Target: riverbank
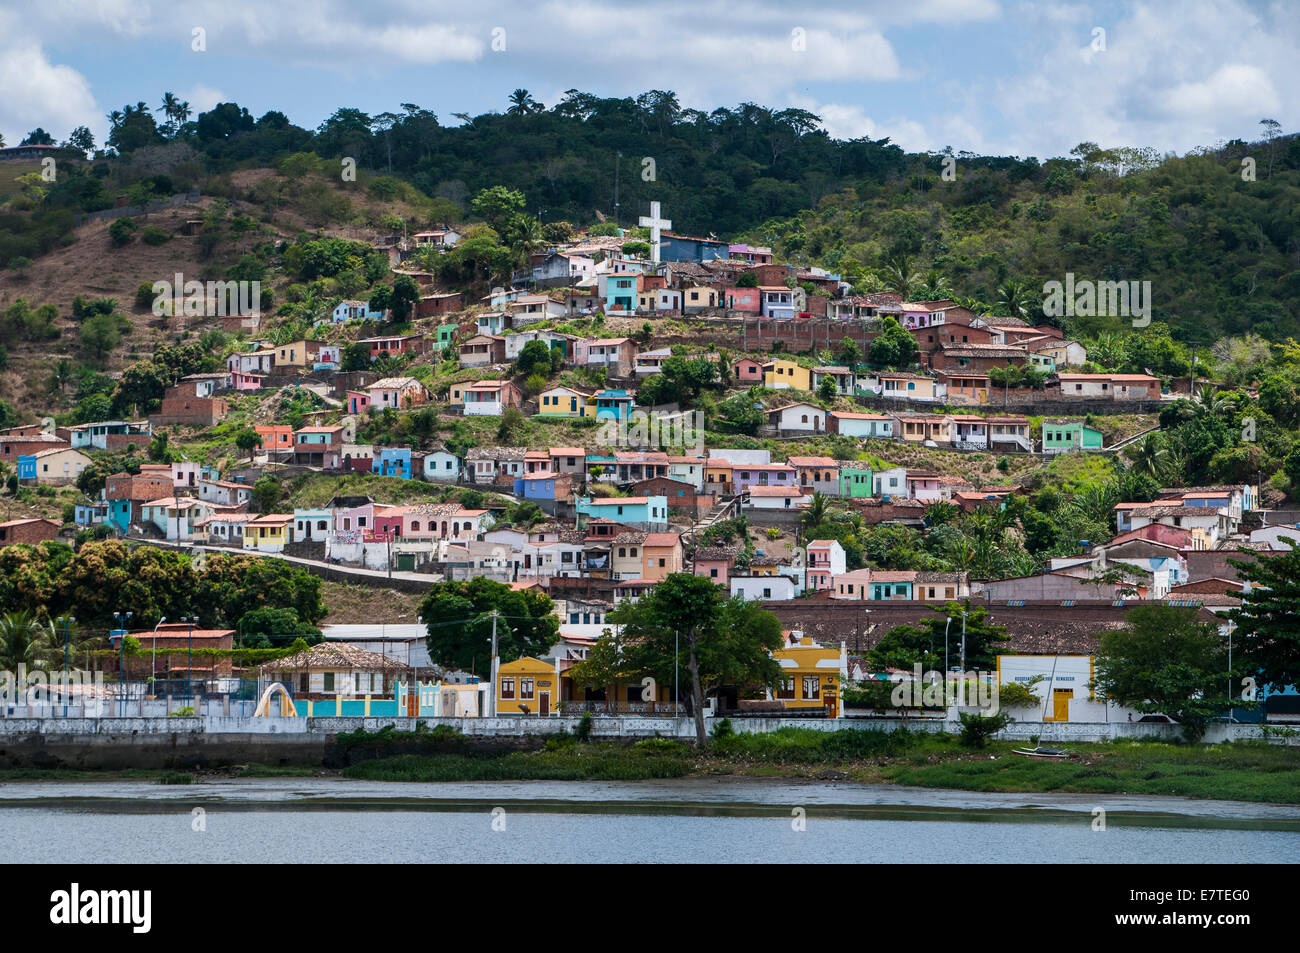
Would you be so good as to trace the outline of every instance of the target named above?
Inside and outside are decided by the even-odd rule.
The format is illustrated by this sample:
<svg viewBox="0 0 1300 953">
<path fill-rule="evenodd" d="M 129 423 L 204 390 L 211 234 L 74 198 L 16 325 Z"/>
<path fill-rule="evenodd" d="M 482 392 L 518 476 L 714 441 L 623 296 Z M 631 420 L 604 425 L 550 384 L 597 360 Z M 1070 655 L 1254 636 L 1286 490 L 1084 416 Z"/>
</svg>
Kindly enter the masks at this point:
<svg viewBox="0 0 1300 953">
<path fill-rule="evenodd" d="M 1013 755 L 1014 742 L 989 742 L 986 748 L 964 748 L 954 736 L 909 732 L 833 731 L 790 728 L 766 734 L 739 734 L 712 739 L 705 752 L 671 739 L 649 738 L 634 742 L 581 741 L 570 734 L 494 748 L 450 730 L 357 732 L 341 736 L 325 763 L 272 765 L 255 762 L 214 768 L 93 770 L 38 768 L 0 770 L 0 782 L 137 780 L 166 786 L 246 778 L 334 778 L 387 782 L 484 782 L 547 781 L 626 782 L 690 778 L 742 778 L 781 781 L 832 781 L 986 793 L 1058 793 L 1181 797 L 1255 803 L 1300 804 L 1300 749 L 1258 742 L 1200 745 L 1125 740 L 1068 745 L 1079 760 L 1043 761 Z"/>
<path fill-rule="evenodd" d="M 538 750 L 499 752 L 455 751 L 455 739 L 439 738 L 437 753 L 386 753 L 376 736 L 354 737 L 347 747 L 366 756 L 345 766 L 343 776 L 354 779 L 421 782 L 554 780 L 559 781 L 630 781 L 697 776 L 715 776 L 852 781 L 979 792 L 1027 793 L 1048 792 L 1167 796 L 1300 805 L 1300 750 L 1261 743 L 1180 745 L 1157 742 L 1123 741 L 1071 745 L 1079 760 L 1045 761 L 1013 755 L 1014 742 L 991 742 L 984 748 L 963 748 L 953 736 L 899 732 L 844 731 L 834 732 L 785 729 L 765 735 L 736 735 L 714 739 L 703 753 L 672 739 L 645 739 L 629 745 L 581 742 L 571 737 L 550 738 Z M 390 734 L 388 743 L 399 748 L 410 738 Z"/>
</svg>

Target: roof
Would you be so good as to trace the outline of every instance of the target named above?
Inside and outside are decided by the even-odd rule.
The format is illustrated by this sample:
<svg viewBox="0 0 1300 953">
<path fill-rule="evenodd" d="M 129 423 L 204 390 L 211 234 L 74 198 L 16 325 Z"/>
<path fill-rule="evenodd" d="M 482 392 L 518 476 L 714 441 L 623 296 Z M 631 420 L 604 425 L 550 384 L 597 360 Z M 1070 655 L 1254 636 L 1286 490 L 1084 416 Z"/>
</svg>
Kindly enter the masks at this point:
<svg viewBox="0 0 1300 953">
<path fill-rule="evenodd" d="M 370 389 L 400 389 L 412 386 L 424 387 L 421 382 L 411 377 L 389 377 L 377 381 L 370 385 Z"/>
<path fill-rule="evenodd" d="M 787 458 L 787 464 L 796 467 L 833 467 L 838 465 L 836 461 L 832 458 L 827 456 L 791 456 Z"/>
<path fill-rule="evenodd" d="M 764 497 L 802 497 L 806 495 L 806 491 L 798 487 L 758 486 L 749 488 L 748 492 L 751 496 Z"/>
<path fill-rule="evenodd" d="M 336 641 L 326 641 L 318 644 L 302 652 L 261 666 L 262 671 L 288 671 L 342 668 L 357 669 L 390 673 L 403 673 L 411 671 L 409 666 L 391 659 L 384 655 L 366 650 L 348 642 Z"/>
</svg>

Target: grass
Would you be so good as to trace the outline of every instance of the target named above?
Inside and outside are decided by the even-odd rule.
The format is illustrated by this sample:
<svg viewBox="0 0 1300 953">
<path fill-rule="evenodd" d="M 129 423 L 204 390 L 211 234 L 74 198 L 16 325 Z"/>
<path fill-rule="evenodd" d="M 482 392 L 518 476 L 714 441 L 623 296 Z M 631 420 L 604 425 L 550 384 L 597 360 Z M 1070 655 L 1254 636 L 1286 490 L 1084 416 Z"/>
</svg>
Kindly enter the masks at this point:
<svg viewBox="0 0 1300 953">
<path fill-rule="evenodd" d="M 613 743 L 580 744 L 570 736 L 549 739 L 540 750 L 429 755 L 404 754 L 353 764 L 343 771 L 347 778 L 392 781 L 621 780 L 723 775 L 768 778 L 847 778 L 858 781 L 985 792 L 1052 792 L 1172 796 L 1286 804 L 1300 803 L 1300 750 L 1257 742 L 1198 746 L 1151 742 L 1121 741 L 1071 746 L 1081 760 L 1060 762 L 1025 759 L 1010 753 L 1015 744 L 997 741 L 982 749 L 963 748 L 953 736 L 851 729 L 827 732 L 789 727 L 769 734 L 737 734 L 712 740 L 705 752 L 669 739 L 648 739 L 629 745 Z"/>
</svg>

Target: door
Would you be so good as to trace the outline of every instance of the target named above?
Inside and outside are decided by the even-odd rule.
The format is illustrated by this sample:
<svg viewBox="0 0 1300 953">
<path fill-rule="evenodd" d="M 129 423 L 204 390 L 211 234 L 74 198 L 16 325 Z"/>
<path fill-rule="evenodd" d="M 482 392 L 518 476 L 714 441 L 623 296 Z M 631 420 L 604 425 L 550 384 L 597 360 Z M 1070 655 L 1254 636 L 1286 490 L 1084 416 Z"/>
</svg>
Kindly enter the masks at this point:
<svg viewBox="0 0 1300 953">
<path fill-rule="evenodd" d="M 550 692 L 540 692 L 538 697 L 539 705 L 539 716 L 548 716 L 550 709 Z"/>
<path fill-rule="evenodd" d="M 420 709 L 419 696 L 418 692 L 408 691 L 406 698 L 406 717 L 417 717 L 420 713 Z"/>
<path fill-rule="evenodd" d="M 1053 715 L 1051 721 L 1069 722 L 1069 703 L 1073 696 L 1073 689 L 1054 689 L 1053 694 Z"/>
</svg>

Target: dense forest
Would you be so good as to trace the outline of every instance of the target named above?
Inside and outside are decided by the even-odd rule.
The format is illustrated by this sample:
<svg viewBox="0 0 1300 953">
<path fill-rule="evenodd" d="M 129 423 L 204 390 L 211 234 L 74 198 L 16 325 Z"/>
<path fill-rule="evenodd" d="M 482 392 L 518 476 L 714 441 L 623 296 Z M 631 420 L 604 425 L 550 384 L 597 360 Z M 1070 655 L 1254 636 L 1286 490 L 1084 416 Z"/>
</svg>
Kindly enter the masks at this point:
<svg viewBox="0 0 1300 953">
<path fill-rule="evenodd" d="M 190 188 L 237 169 L 278 165 L 304 151 L 334 162 L 351 157 L 365 176 L 419 190 L 431 220 L 457 221 L 469 213 L 471 196 L 500 185 L 524 194 L 527 213 L 543 222 L 635 222 L 649 200 L 660 200 L 678 232 L 773 244 L 780 259 L 827 267 L 870 291 L 882 270 L 892 271 L 895 286 L 997 307 L 1008 286 L 1036 318 L 1042 284 L 1072 273 L 1081 279 L 1151 281 L 1154 319 L 1186 343 L 1208 345 L 1219 337 L 1252 331 L 1273 342 L 1300 335 L 1300 141 L 1266 120 L 1257 142 L 1237 140 L 1182 157 L 1082 143 L 1064 158 L 981 157 L 965 153 L 909 154 L 885 139 L 836 140 L 804 109 L 775 110 L 748 103 L 707 113 L 681 108 L 673 92 L 655 90 L 630 98 L 602 98 L 572 89 L 550 109 L 516 89 L 497 114 L 454 114 L 454 127 L 414 103 L 377 115 L 341 107 L 315 130 L 298 127 L 277 110 L 256 118 L 234 102 L 195 115 L 169 92 L 156 109 L 141 101 L 110 114 L 111 134 L 98 150 L 85 127 L 73 131 L 64 144 L 96 158 L 48 186 L 28 179 L 0 212 L 0 262 L 18 268 L 71 237 L 76 214 Z M 1099 322 L 1073 330 L 1091 336 L 1110 329 Z M 23 142 L 55 142 L 37 128 Z"/>
</svg>

